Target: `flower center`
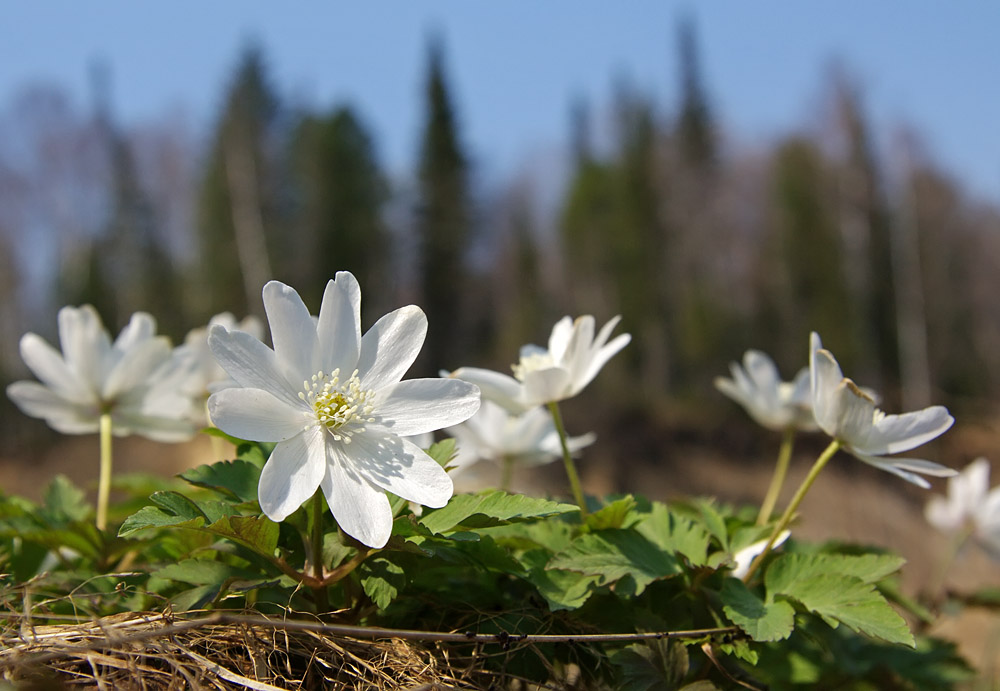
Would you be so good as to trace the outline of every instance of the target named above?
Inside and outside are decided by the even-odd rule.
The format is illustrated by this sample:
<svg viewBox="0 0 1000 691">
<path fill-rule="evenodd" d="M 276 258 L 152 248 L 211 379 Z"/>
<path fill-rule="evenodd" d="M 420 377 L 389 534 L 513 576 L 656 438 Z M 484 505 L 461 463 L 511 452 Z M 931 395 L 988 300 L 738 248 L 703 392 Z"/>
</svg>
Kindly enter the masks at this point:
<svg viewBox="0 0 1000 691">
<path fill-rule="evenodd" d="M 362 389 L 356 369 L 346 381 L 341 381 L 339 368 L 328 374 L 321 371 L 303 383 L 303 392 L 299 392 L 299 398 L 312 406 L 317 422 L 328 429 L 335 440 L 350 443 L 353 434 L 365 431 L 364 423 L 374 422 L 374 391 Z"/>
<path fill-rule="evenodd" d="M 519 363 L 512 365 L 513 374 L 516 379 L 523 382 L 526 375 L 531 372 L 552 367 L 556 364 L 551 354 L 547 351 L 538 351 L 522 356 Z"/>
</svg>

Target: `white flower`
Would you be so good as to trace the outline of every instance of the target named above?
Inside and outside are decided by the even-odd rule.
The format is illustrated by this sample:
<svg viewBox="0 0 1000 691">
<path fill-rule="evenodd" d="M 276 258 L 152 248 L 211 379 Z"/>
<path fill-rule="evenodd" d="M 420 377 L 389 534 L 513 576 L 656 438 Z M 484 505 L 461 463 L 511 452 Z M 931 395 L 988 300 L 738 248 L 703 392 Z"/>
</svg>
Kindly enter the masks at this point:
<svg viewBox="0 0 1000 691">
<path fill-rule="evenodd" d="M 480 460 L 499 462 L 507 460 L 516 465 L 531 466 L 545 464 L 562 456 L 561 444 L 551 414 L 543 408 L 538 407 L 519 415 L 511 413 L 502 407 L 489 401 L 483 401 L 478 413 L 463 423 L 444 430 L 457 440 L 457 452 L 452 464 L 458 469 L 463 469 Z M 571 453 L 593 443 L 596 437 L 592 432 L 585 435 L 569 438 L 568 443 Z"/>
<path fill-rule="evenodd" d="M 567 315 L 555 324 L 550 336 L 547 349 L 534 345 L 522 346 L 519 363 L 513 366 L 514 377 L 489 370 L 471 367 L 460 368 L 450 375 L 478 385 L 484 398 L 496 402 L 512 412 L 524 412 L 541 405 L 560 401 L 574 396 L 589 384 L 608 360 L 628 344 L 632 337 L 628 334 L 621 334 L 608 342 L 611 332 L 620 320 L 618 315 L 606 323 L 595 337 L 595 321 L 593 316 L 588 315 L 572 320 Z"/>
<path fill-rule="evenodd" d="M 756 422 L 769 429 L 779 431 L 791 428 L 806 431 L 817 429 L 811 406 L 810 377 L 809 368 L 802 368 L 791 383 L 782 381 L 774 361 L 761 351 L 749 350 L 744 355 L 742 368 L 737 362 L 730 363 L 731 379 L 717 377 L 714 382 L 717 389 L 741 405 Z"/>
<path fill-rule="evenodd" d="M 218 363 L 208 344 L 208 336 L 211 328 L 217 324 L 231 331 L 235 330 L 244 331 L 260 341 L 263 336 L 263 325 L 257 317 L 249 316 L 238 323 L 231 313 L 225 312 L 213 316 L 206 327 L 198 327 L 188 332 L 184 343 L 176 348 L 177 357 L 189 360 L 193 369 L 189 392 L 192 399 L 191 419 L 197 424 L 203 426 L 208 423 L 205 404 L 210 394 L 217 391 L 238 385 Z"/>
<path fill-rule="evenodd" d="M 888 415 L 878 409 L 871 397 L 851 380 L 844 377 L 838 363 L 830 352 L 822 348 L 819 336 L 815 332 L 811 336 L 810 368 L 813 409 L 817 423 L 822 430 L 841 443 L 842 448 L 864 462 L 897 475 L 924 488 L 930 487 L 928 482 L 914 473 L 943 477 L 955 475 L 955 470 L 923 459 L 887 457 L 888 455 L 907 451 L 938 437 L 952 426 L 954 420 L 945 407 L 933 406 L 918 411 L 897 415 Z"/>
<path fill-rule="evenodd" d="M 752 562 L 758 555 L 762 553 L 767 544 L 768 538 L 752 543 L 752 544 L 738 551 L 732 556 L 735 563 L 732 574 L 733 577 L 741 579 L 746 575 Z M 790 530 L 784 530 L 777 537 L 771 549 L 775 549 L 784 543 L 790 535 Z"/>
<path fill-rule="evenodd" d="M 188 394 L 192 374 L 190 366 L 176 357 L 167 338 L 155 335 L 155 321 L 149 314 L 137 312 L 113 343 L 93 306 L 63 307 L 58 314 L 61 353 L 36 334 L 26 333 L 20 341 L 20 352 L 25 363 L 41 382 L 19 381 L 8 386 L 7 394 L 26 415 L 45 419 L 53 429 L 65 434 L 82 434 L 98 432 L 101 414 L 111 414 L 113 433 L 119 436 L 135 433 L 159 441 L 183 441 L 193 436 L 195 429 L 186 418 L 192 402 Z"/>
<path fill-rule="evenodd" d="M 240 386 L 213 393 L 209 400 L 210 416 L 220 429 L 241 439 L 278 442 L 263 469 L 257 496 L 266 516 L 281 522 L 321 488 L 338 523 L 344 531 L 370 547 L 383 547 L 391 534 L 393 516 L 385 491 L 433 508 L 444 506 L 454 491 L 448 473 L 407 437 L 463 422 L 479 408 L 479 389 L 465 382 L 446 379 L 400 380 L 419 352 L 426 334 L 427 318 L 417 306 L 404 307 L 381 318 L 362 338 L 360 330 L 360 289 L 353 275 L 342 271 L 326 286 L 318 319 L 313 319 L 296 291 L 274 280 L 264 287 L 263 295 L 274 351 L 246 333 L 213 326 L 208 343 L 219 362 Z"/>
<path fill-rule="evenodd" d="M 1000 485 L 989 492 L 990 462 L 984 458 L 979 458 L 972 462 L 958 475 L 948 481 L 947 498 L 934 496 L 925 507 L 925 516 L 930 524 L 945 533 L 954 534 L 966 530 L 994 556 L 1000 557 Z"/>
</svg>

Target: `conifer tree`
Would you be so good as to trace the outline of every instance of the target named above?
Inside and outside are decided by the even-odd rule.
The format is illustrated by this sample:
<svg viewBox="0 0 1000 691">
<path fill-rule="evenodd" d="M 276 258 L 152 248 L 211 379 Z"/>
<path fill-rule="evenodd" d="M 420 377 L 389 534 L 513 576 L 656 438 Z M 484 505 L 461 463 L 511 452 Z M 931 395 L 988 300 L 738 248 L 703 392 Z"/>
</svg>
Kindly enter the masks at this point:
<svg viewBox="0 0 1000 691">
<path fill-rule="evenodd" d="M 419 277 L 421 292 L 421 303 L 429 320 L 429 331 L 421 357 L 428 372 L 450 366 L 461 351 L 457 346 L 463 338 L 460 319 L 462 287 L 466 280 L 465 257 L 470 234 L 470 206 L 468 184 L 468 162 L 459 140 L 456 118 L 444 72 L 443 50 L 439 40 L 434 40 L 429 48 L 425 103 L 426 112 L 419 161 L 416 228 L 419 245 Z"/>
<path fill-rule="evenodd" d="M 243 54 L 227 94 L 217 125 L 201 188 L 198 213 L 203 304 L 199 306 L 203 318 L 224 309 L 239 314 L 260 311 L 260 291 L 265 282 L 275 277 L 268 236 L 276 234 L 276 165 L 278 100 L 267 79 L 262 53 L 256 46 L 250 46 Z"/>
<path fill-rule="evenodd" d="M 358 278 L 365 291 L 364 309 L 373 314 L 382 314 L 390 308 L 393 279 L 388 233 L 382 214 L 388 191 L 387 184 L 377 162 L 372 137 L 350 107 L 340 107 L 327 116 L 308 116 L 298 125 L 294 138 L 296 176 L 299 190 L 298 221 L 302 252 L 296 260 L 313 287 L 311 298 L 308 288 L 302 293 L 308 304 L 318 304 L 326 281 L 340 270 L 349 270 Z"/>
<path fill-rule="evenodd" d="M 702 81 L 694 22 L 689 16 L 679 20 L 677 33 L 680 71 L 680 112 L 677 124 L 676 133 L 683 162 L 687 165 L 697 168 L 710 167 L 717 159 L 715 127 Z"/>
</svg>

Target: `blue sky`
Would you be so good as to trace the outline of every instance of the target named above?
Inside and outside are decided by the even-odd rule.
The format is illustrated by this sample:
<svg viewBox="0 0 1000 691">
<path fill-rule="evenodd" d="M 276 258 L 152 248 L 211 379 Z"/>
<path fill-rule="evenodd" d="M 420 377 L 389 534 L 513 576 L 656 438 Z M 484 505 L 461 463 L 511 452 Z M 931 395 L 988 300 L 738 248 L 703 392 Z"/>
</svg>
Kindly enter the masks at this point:
<svg viewBox="0 0 1000 691">
<path fill-rule="evenodd" d="M 1000 43 L 1000 3 L 979 2 L 948 6 L 931 0 L 780 2 L 774 0 L 693 2 L 564 0 L 487 2 L 468 0 L 277 3 L 254 0 L 177 1 L 169 2 L 40 0 L 0 4 L 0 107 L 18 87 L 34 81 L 56 82 L 68 88 L 81 106 L 87 103 L 88 65 L 100 58 L 112 68 L 114 106 L 119 119 L 129 125 L 157 119 L 168 109 L 182 105 L 199 125 L 209 125 L 241 47 L 253 37 L 263 46 L 275 83 L 286 97 L 321 108 L 347 99 L 358 108 L 378 139 L 382 160 L 396 172 L 409 168 L 416 154 L 427 37 L 435 30 L 445 38 L 448 71 L 461 120 L 463 137 L 483 175 L 505 175 L 530 158 L 565 143 L 570 100 L 583 95 L 596 105 L 608 103 L 614 82 L 622 76 L 654 98 L 664 114 L 672 111 L 677 83 L 675 24 L 684 12 L 696 19 L 703 73 L 715 112 L 739 147 L 757 147 L 790 130 L 814 127 L 822 110 L 824 77 L 835 60 L 860 81 L 869 113 L 885 138 L 899 122 L 915 128 L 934 159 L 978 196 L 1000 201 Z"/>
</svg>

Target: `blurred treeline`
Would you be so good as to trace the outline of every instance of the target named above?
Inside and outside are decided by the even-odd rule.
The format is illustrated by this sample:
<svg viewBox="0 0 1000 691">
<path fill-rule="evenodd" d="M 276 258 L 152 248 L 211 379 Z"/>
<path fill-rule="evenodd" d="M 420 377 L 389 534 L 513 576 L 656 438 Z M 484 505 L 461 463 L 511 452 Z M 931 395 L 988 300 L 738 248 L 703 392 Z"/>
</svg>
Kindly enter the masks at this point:
<svg viewBox="0 0 1000 691">
<path fill-rule="evenodd" d="M 362 283 L 365 325 L 402 303 L 419 303 L 429 316 L 430 332 L 415 375 L 471 364 L 508 370 L 523 342 L 543 342 L 561 314 L 595 313 L 600 323 L 618 313 L 635 342 L 615 361 L 590 406 L 626 399 L 640 404 L 713 399 L 710 381 L 751 346 L 773 354 L 787 379 L 806 362 L 808 332 L 817 329 L 851 375 L 886 394 L 887 407 L 983 403 L 1000 392 L 1000 302 L 996 299 L 1000 210 L 972 199 L 928 158 L 911 133 L 873 131 L 860 92 L 842 71 L 828 71 L 813 121 L 775 141 L 746 143 L 727 138 L 700 76 L 692 26 L 682 22 L 675 38 L 680 57 L 679 98 L 665 109 L 623 80 L 612 88 L 608 104 L 569 103 L 565 155 L 485 187 L 462 135 L 461 100 L 449 82 L 444 46 L 432 40 L 427 53 L 418 162 L 413 171 L 386 171 L 369 127 L 350 103 L 323 110 L 296 106 L 273 84 L 262 49 L 247 47 L 223 90 L 212 131 L 202 140 L 179 111 L 137 128 L 115 120 L 107 78 L 94 72 L 94 104 L 81 110 L 59 88 L 29 88 L 0 109 L 0 373 L 6 382 L 26 375 L 16 343 L 26 329 L 55 339 L 55 311 L 61 304 L 93 303 L 115 331 L 136 310 L 150 311 L 175 341 L 219 311 L 261 314 L 260 287 L 272 277 L 287 282 L 316 310 L 325 281 L 340 269 L 353 271 Z"/>
</svg>

